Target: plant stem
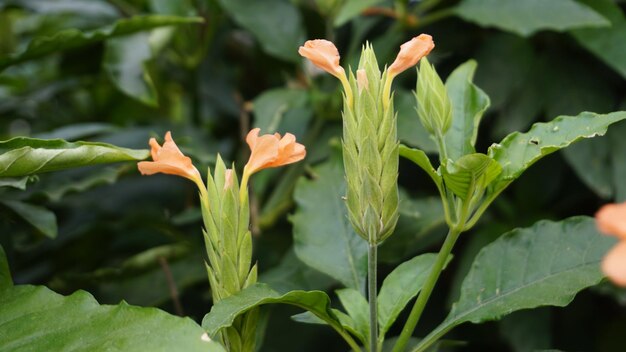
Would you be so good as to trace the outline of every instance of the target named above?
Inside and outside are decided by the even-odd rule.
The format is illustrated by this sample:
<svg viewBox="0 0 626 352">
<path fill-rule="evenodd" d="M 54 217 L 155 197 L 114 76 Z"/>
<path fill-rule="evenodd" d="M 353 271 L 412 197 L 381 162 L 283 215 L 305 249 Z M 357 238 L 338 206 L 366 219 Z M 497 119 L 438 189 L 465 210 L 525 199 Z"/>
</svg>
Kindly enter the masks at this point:
<svg viewBox="0 0 626 352">
<path fill-rule="evenodd" d="M 368 258 L 368 296 L 370 312 L 370 352 L 377 352 L 378 329 L 377 312 L 377 244 L 371 242 L 369 243 Z"/>
<path fill-rule="evenodd" d="M 426 304 L 442 271 L 443 268 L 446 263 L 452 249 L 462 230 L 463 226 L 455 226 L 450 229 L 443 245 L 438 255 L 435 263 L 414 305 L 398 339 L 392 351 L 393 352 L 399 352 L 403 351 L 419 320 Z"/>
</svg>

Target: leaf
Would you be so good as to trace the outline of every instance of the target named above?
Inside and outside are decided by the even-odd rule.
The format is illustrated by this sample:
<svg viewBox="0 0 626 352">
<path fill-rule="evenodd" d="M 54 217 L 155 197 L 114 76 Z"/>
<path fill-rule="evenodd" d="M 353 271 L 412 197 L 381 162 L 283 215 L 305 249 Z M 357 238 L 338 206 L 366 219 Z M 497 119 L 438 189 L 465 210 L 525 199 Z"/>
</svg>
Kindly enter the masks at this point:
<svg viewBox="0 0 626 352">
<path fill-rule="evenodd" d="M 327 294 L 321 291 L 291 291 L 281 295 L 265 284 L 258 283 L 248 287 L 241 291 L 218 302 L 212 307 L 210 312 L 206 314 L 202 322 L 202 327 L 207 331 L 210 336 L 214 336 L 222 329 L 231 326 L 236 317 L 252 309 L 261 305 L 279 303 L 293 305 L 305 309 L 335 328 L 343 331 L 343 329 L 338 321 L 331 311 L 330 304 L 330 300 Z"/>
<path fill-rule="evenodd" d="M 513 32 L 523 36 L 529 36 L 540 30 L 550 30 L 561 31 L 576 28 L 608 26 L 610 23 L 602 16 L 588 7 L 573 0 L 463 0 L 455 9 L 455 13 L 464 19 L 488 27 L 493 26 L 500 29 Z"/>
<path fill-rule="evenodd" d="M 463 283 L 459 301 L 454 304 L 448 317 L 420 343 L 420 347 L 425 347 L 459 324 L 466 322 L 479 323 L 496 319 L 515 311 L 549 305 L 558 306 L 567 306 L 578 292 L 601 281 L 604 277 L 600 270 L 600 262 L 606 253 L 615 243 L 615 239 L 601 234 L 597 231 L 594 219 L 589 217 L 572 217 L 559 222 L 541 221 L 528 228 L 514 230 L 500 237 L 480 251 Z"/>
<path fill-rule="evenodd" d="M 57 234 L 57 223 L 55 214 L 51 211 L 42 207 L 18 201 L 6 200 L 2 200 L 0 203 L 9 208 L 26 221 L 47 237 L 52 238 L 56 238 Z"/>
<path fill-rule="evenodd" d="M 411 299 L 417 296 L 430 272 L 432 266 L 436 259 L 436 254 L 422 254 L 411 259 L 401 264 L 392 271 L 384 280 L 378 296 L 378 313 L 379 333 L 383 337 L 396 320 L 398 316 Z"/>
<path fill-rule="evenodd" d="M 353 18 L 357 16 L 367 8 L 377 4 L 383 2 L 382 0 L 346 0 L 343 5 L 339 11 L 333 23 L 335 27 L 339 27 L 346 23 Z"/>
<path fill-rule="evenodd" d="M 426 172 L 437 186 L 437 187 L 441 187 L 442 183 L 442 178 L 433 167 L 428 157 L 424 151 L 417 149 L 410 148 L 404 145 L 399 145 L 399 155 L 403 157 L 412 161 Z"/>
<path fill-rule="evenodd" d="M 9 66 L 30 60 L 42 57 L 49 54 L 83 46 L 105 40 L 111 38 L 134 33 L 159 27 L 182 24 L 195 23 L 201 23 L 203 19 L 195 17 L 186 17 L 155 15 L 148 15 L 144 16 L 137 16 L 126 19 L 121 19 L 110 25 L 93 30 L 84 32 L 76 29 L 69 29 L 58 32 L 52 36 L 42 37 L 38 37 L 32 40 L 24 51 L 8 55 L 0 58 L 0 71 Z"/>
<path fill-rule="evenodd" d="M 22 190 L 25 190 L 30 177 L 26 176 L 22 177 L 14 178 L 0 178 L 0 187 L 10 187 Z"/>
<path fill-rule="evenodd" d="M 612 26 L 604 28 L 590 28 L 574 30 L 571 33 L 578 42 L 582 46 L 595 55 L 616 71 L 626 78 L 626 48 L 623 44 L 626 40 L 626 18 L 618 5 L 608 0 L 584 0 L 583 2 L 603 15 L 607 18 L 611 20 Z"/>
<path fill-rule="evenodd" d="M 124 167 L 120 168 L 107 167 L 91 174 L 84 178 L 77 180 L 71 180 L 70 182 L 66 179 L 64 183 L 52 185 L 46 189 L 42 191 L 51 202 L 58 202 L 65 196 L 70 193 L 76 193 L 83 192 L 98 186 L 105 185 L 110 185 L 116 182 L 121 173 L 126 169 Z"/>
<path fill-rule="evenodd" d="M 502 169 L 499 163 L 486 155 L 478 153 L 466 155 L 455 161 L 447 163 L 447 168 L 443 168 L 443 177 L 446 187 L 449 189 L 461 199 L 470 199 L 476 192 L 480 193 L 501 173 Z"/>
<path fill-rule="evenodd" d="M 336 282 L 331 278 L 308 266 L 298 259 L 293 249 L 286 253 L 278 265 L 262 273 L 258 281 L 266 283 L 280 292 L 285 292 L 298 289 L 313 290 L 326 290 Z"/>
<path fill-rule="evenodd" d="M 123 302 L 118 305 L 101 305 L 87 292 L 80 290 L 69 296 L 62 296 L 42 286 L 20 285 L 13 287 L 4 251 L 0 245 L 0 326 L 0 350 L 15 351 L 70 351 L 74 350 L 167 351 L 179 350 L 194 351 L 224 352 L 223 348 L 215 342 L 201 338 L 205 331 L 190 319 L 172 316 L 158 309 L 131 306 Z"/>
<path fill-rule="evenodd" d="M 279 128 L 288 111 L 294 108 L 302 107 L 305 103 L 308 97 L 307 91 L 298 89 L 277 88 L 277 89 L 267 90 L 254 99 L 253 104 L 253 110 L 255 118 L 254 127 L 259 127 L 263 133 L 287 132 L 285 131 L 280 131 Z"/>
<path fill-rule="evenodd" d="M 308 265 L 336 279 L 346 286 L 360 291 L 364 288 L 367 269 L 367 243 L 355 233 L 348 219 L 346 207 L 341 197 L 345 194 L 345 183 L 342 164 L 338 157 L 334 156 L 328 161 L 314 169 L 315 177 L 312 181 L 301 177 L 296 186 L 294 197 L 297 207 L 295 213 L 290 219 L 293 224 L 294 246 L 298 258 Z"/>
<path fill-rule="evenodd" d="M 72 143 L 61 140 L 45 140 L 23 137 L 17 137 L 6 141 L 0 141 L 0 177 L 17 177 L 83 166 L 126 161 L 136 161 L 146 159 L 150 153 L 146 150 L 136 150 L 117 147 L 109 144 L 89 142 L 78 142 Z"/>
<path fill-rule="evenodd" d="M 218 0 L 221 6 L 233 18 L 235 22 L 249 31 L 252 35 L 256 37 L 264 51 L 269 54 L 290 62 L 298 62 L 301 58 L 297 53 L 298 47 L 304 43 L 305 33 L 301 16 L 296 7 L 289 2 L 281 0 L 248 1 L 244 0 Z"/>
<path fill-rule="evenodd" d="M 64 139 L 70 141 L 89 137 L 105 133 L 115 132 L 118 128 L 114 124 L 95 122 L 90 123 L 76 123 L 62 126 L 51 131 L 37 134 L 33 137 L 40 139 Z"/>
<path fill-rule="evenodd" d="M 352 321 L 351 327 L 362 340 L 365 344 L 369 339 L 370 334 L 369 332 L 370 328 L 369 315 L 369 304 L 365 297 L 357 290 L 350 288 L 346 288 L 335 291 L 339 299 Z M 346 326 L 345 321 L 342 325 Z"/>
<path fill-rule="evenodd" d="M 507 316 L 500 321 L 500 333 L 509 343 L 515 352 L 535 352 L 539 350 L 545 349 L 552 345 L 551 327 L 552 323 L 552 316 L 548 307 L 529 310 L 524 310 L 513 313 Z"/>
<path fill-rule="evenodd" d="M 127 95 L 149 106 L 155 107 L 158 105 L 157 100 L 157 92 L 147 67 L 147 62 L 153 58 L 153 53 L 149 42 L 150 38 L 150 33 L 141 32 L 122 37 L 112 38 L 106 41 L 105 46 L 105 52 L 102 65 L 105 71 L 115 86 Z"/>
<path fill-rule="evenodd" d="M 602 115 L 588 112 L 584 112 L 576 116 L 560 116 L 549 122 L 534 124 L 529 131 L 525 133 L 515 132 L 507 136 L 498 144 L 492 145 L 489 149 L 489 155 L 502 166 L 502 172 L 499 177 L 501 183 L 496 187 L 501 190 L 511 181 L 520 176 L 522 172 L 544 156 L 552 153 L 584 138 L 591 138 L 604 135 L 611 124 L 626 118 L 626 112 L 618 112 Z"/>
<path fill-rule="evenodd" d="M 450 128 L 445 135 L 445 142 L 448 158 L 456 160 L 465 155 L 476 152 L 474 146 L 476 142 L 480 120 L 490 104 L 489 98 L 482 90 L 472 83 L 477 64 L 475 60 L 469 60 L 457 68 L 451 73 L 446 82 L 446 88 L 452 104 L 452 122 Z"/>
</svg>

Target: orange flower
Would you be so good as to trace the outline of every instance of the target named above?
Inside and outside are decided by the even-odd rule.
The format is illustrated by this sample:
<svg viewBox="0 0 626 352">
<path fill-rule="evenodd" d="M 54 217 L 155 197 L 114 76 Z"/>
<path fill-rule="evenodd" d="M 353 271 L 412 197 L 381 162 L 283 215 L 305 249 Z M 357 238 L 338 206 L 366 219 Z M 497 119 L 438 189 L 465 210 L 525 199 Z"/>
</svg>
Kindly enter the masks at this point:
<svg viewBox="0 0 626 352">
<path fill-rule="evenodd" d="M 395 60 L 391 65 L 388 70 L 390 77 L 394 77 L 398 74 L 411 67 L 416 65 L 419 60 L 430 53 L 430 52 L 435 46 L 431 36 L 426 34 L 420 34 L 420 35 L 401 45 L 400 50 Z"/>
<path fill-rule="evenodd" d="M 626 287 L 626 203 L 620 204 L 609 204 L 602 207 L 596 214 L 596 222 L 599 230 L 605 234 L 614 235 L 622 240 L 610 250 L 604 258 L 602 265 L 602 270 L 615 284 Z"/>
<path fill-rule="evenodd" d="M 308 58 L 312 63 L 318 67 L 339 78 L 345 76 L 345 71 L 339 64 L 340 55 L 337 49 L 333 43 L 327 40 L 319 39 L 314 40 L 309 40 L 305 42 L 304 46 L 300 46 L 298 53 L 302 56 Z"/>
<path fill-rule="evenodd" d="M 202 179 L 200 173 L 193 165 L 190 158 L 186 156 L 181 152 L 172 138 L 169 130 L 165 136 L 165 141 L 162 147 L 153 137 L 149 141 L 151 148 L 152 162 L 144 161 L 138 163 L 138 170 L 144 175 L 151 175 L 157 173 L 162 173 L 181 176 L 190 179 L 198 184 L 202 184 Z"/>
<path fill-rule="evenodd" d="M 251 150 L 251 155 L 244 169 L 244 177 L 252 174 L 262 169 L 280 166 L 296 162 L 303 159 L 306 154 L 305 148 L 302 144 L 296 143 L 296 137 L 292 134 L 288 133 L 282 138 L 278 133 L 259 136 L 260 128 L 255 128 L 248 133 L 246 140 Z"/>
</svg>

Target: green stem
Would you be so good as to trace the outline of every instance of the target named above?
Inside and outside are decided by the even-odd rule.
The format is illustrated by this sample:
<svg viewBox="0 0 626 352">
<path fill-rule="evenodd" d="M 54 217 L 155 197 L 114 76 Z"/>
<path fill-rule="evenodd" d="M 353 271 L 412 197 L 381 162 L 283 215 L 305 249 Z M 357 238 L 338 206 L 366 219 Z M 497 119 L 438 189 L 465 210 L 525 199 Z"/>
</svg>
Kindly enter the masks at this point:
<svg viewBox="0 0 626 352">
<path fill-rule="evenodd" d="M 368 253 L 368 296 L 370 312 L 370 352 L 377 352 L 378 329 L 377 312 L 377 244 L 370 241 Z"/>
<path fill-rule="evenodd" d="M 391 352 L 400 352 L 404 350 L 419 320 L 427 302 L 441 273 L 443 268 L 447 261 L 453 247 L 459 236 L 462 231 L 463 226 L 456 226 L 450 229 L 443 245 L 438 255 L 435 263 L 414 305 L 398 339 Z"/>
</svg>

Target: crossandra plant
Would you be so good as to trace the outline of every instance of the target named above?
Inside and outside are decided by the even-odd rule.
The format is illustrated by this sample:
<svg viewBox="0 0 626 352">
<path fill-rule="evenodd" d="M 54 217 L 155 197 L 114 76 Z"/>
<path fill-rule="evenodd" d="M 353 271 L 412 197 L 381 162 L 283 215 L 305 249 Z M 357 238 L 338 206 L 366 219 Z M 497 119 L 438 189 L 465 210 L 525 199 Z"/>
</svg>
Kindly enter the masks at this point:
<svg viewBox="0 0 626 352">
<path fill-rule="evenodd" d="M 343 89 L 342 139 L 341 153 L 330 157 L 330 166 L 344 164 L 340 183 L 330 180 L 336 168 L 313 169 L 311 180 L 301 176 L 294 197 L 306 191 L 319 193 L 315 207 L 326 208 L 342 199 L 341 207 L 320 221 L 302 216 L 303 201 L 292 218 L 296 235 L 303 224 L 319 231 L 333 217 L 344 226 L 330 229 L 351 236 L 343 252 L 367 252 L 366 281 L 356 262 L 349 268 L 323 266 L 325 258 L 295 253 L 311 266 L 322 269 L 346 287 L 334 291 L 345 310 L 333 308 L 329 294 L 319 290 L 282 290 L 261 282 L 254 259 L 249 191 L 250 176 L 261 170 L 294 163 L 305 158 L 305 147 L 291 134 L 261 134 L 258 127 L 246 134 L 251 153 L 239 181 L 234 163 L 229 169 L 219 155 L 205 178 L 178 147 L 168 131 L 162 145 L 152 138 L 149 151 L 122 148 L 109 144 L 19 137 L 0 142 L 0 179 L 16 186 L 32 175 L 76 167 L 115 162 L 137 162 L 140 173 L 147 175 L 162 173 L 184 177 L 197 185 L 204 236 L 206 269 L 213 305 L 202 321 L 202 328 L 191 320 L 175 317 L 153 308 L 142 308 L 122 303 L 115 306 L 99 305 L 92 296 L 81 290 L 66 298 L 42 286 L 14 285 L 4 250 L 0 247 L 0 350 L 94 350 L 116 348 L 121 350 L 256 351 L 263 334 L 259 307 L 268 304 L 289 304 L 307 311 L 293 317 L 299 322 L 329 325 L 353 351 L 425 351 L 435 347 L 449 331 L 462 324 L 495 320 L 516 311 L 544 306 L 566 306 L 579 291 L 599 283 L 604 277 L 599 265 L 606 253 L 604 270 L 617 284 L 624 285 L 624 242 L 615 245 L 615 239 L 598 235 L 595 219 L 578 215 L 561 221 L 540 221 L 533 226 L 508 232 L 480 250 L 463 282 L 458 299 L 442 323 L 430 331 L 415 330 L 443 271 L 454 259 L 451 252 L 460 236 L 475 226 L 498 196 L 539 159 L 580 140 L 604 135 L 611 124 L 626 119 L 626 112 L 599 114 L 587 112 L 533 125 L 527 132 L 513 132 L 481 154 L 476 148 L 479 124 L 491 101 L 472 81 L 477 62 L 469 61 L 457 67 L 444 82 L 426 57 L 435 47 L 432 37 L 423 33 L 402 45 L 394 62 L 381 70 L 374 48 L 366 43 L 355 71 L 343 69 L 336 45 L 326 40 L 307 41 L 298 53 L 339 80 Z M 398 182 L 400 155 L 421 168 L 437 188 L 448 232 L 438 253 L 424 253 L 401 263 L 378 284 L 378 248 L 393 239 L 402 203 Z M 398 138 L 393 80 L 403 72 L 419 64 L 415 96 L 415 124 L 420 123 L 438 148 L 436 168 L 425 151 L 401 145 Z M 597 213 L 601 230 L 624 239 L 624 205 Z M 1 201 L 6 206 L 24 214 L 35 211 L 19 201 Z M 390 336 L 394 325 L 400 328 L 399 336 Z M 336 270 L 349 271 L 348 277 L 336 274 Z M 404 320 L 402 314 L 415 298 Z M 314 182 L 324 187 L 312 189 Z"/>
</svg>

